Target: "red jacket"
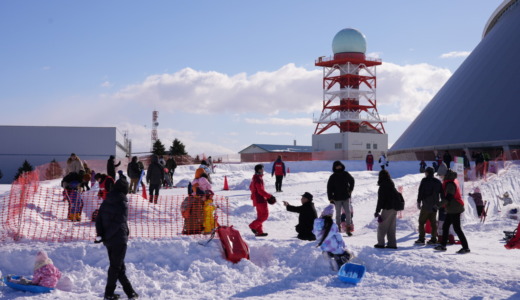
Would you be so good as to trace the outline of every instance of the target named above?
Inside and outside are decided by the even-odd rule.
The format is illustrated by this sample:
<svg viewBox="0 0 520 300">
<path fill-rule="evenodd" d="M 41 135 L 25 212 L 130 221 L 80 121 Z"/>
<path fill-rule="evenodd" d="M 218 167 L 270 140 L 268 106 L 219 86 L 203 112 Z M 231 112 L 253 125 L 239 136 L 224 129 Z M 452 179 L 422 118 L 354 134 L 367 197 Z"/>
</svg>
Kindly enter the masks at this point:
<svg viewBox="0 0 520 300">
<path fill-rule="evenodd" d="M 368 154 L 366 157 L 366 163 L 368 164 L 372 164 L 374 163 L 374 159 L 372 154 Z"/>
<path fill-rule="evenodd" d="M 104 200 L 106 200 L 106 195 L 107 197 L 108 192 L 110 192 L 114 184 L 114 179 L 110 176 L 106 176 L 106 177 L 99 185 L 99 189 L 98 196 Z"/>
<path fill-rule="evenodd" d="M 267 203 L 267 199 L 271 197 L 271 194 L 267 193 L 264 188 L 263 175 L 257 174 L 255 174 L 252 179 L 250 186 L 251 196 L 252 202 L 253 200 L 253 206 L 256 206 L 257 203 Z"/>
</svg>

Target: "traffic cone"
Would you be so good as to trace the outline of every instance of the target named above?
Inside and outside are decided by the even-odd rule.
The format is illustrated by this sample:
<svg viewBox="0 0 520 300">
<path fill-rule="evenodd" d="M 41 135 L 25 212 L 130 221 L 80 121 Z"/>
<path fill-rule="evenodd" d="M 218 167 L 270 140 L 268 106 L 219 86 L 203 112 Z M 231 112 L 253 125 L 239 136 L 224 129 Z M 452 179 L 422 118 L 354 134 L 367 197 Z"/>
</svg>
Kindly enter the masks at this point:
<svg viewBox="0 0 520 300">
<path fill-rule="evenodd" d="M 225 176 L 224 179 L 224 185 L 223 190 L 229 190 L 227 179 L 227 176 Z"/>
</svg>

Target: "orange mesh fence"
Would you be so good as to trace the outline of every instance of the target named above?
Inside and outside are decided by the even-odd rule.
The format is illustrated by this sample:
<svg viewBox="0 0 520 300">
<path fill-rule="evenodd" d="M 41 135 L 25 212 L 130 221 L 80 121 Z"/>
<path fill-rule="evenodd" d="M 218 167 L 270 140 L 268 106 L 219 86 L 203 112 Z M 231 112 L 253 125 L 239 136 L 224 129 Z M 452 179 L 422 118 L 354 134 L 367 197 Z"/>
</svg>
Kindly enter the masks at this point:
<svg viewBox="0 0 520 300">
<path fill-rule="evenodd" d="M 96 235 L 94 218 L 102 201 L 97 194 L 97 189 L 81 192 L 59 188 L 51 188 L 38 186 L 34 184 L 13 184 L 11 192 L 7 196 L 0 198 L 1 239 L 11 238 L 15 240 L 26 239 L 44 241 L 68 241 L 93 240 Z M 150 202 L 139 195 L 128 194 L 128 222 L 130 230 L 130 238 L 165 238 L 185 234 L 203 234 L 210 233 L 218 224 L 228 226 L 229 222 L 228 210 L 229 206 L 227 197 L 213 195 L 211 199 L 182 195 L 160 195 L 156 204 Z"/>
</svg>

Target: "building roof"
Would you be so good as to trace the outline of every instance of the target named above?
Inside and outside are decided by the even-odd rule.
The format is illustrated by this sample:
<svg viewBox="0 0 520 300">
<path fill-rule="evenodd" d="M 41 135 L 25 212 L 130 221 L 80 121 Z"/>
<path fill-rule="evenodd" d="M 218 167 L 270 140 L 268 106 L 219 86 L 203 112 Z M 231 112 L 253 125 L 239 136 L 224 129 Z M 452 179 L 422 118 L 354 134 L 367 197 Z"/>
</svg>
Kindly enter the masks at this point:
<svg viewBox="0 0 520 300">
<path fill-rule="evenodd" d="M 244 153 L 249 152 L 246 150 L 251 150 L 255 148 L 258 148 L 265 151 L 266 152 L 312 152 L 312 146 L 304 146 L 284 145 L 280 145 L 260 144 L 253 144 L 238 152 L 240 153 Z"/>
<path fill-rule="evenodd" d="M 479 147 L 513 145 L 520 142 L 520 131 L 518 127 L 518 115 L 520 111 L 520 103 L 519 99 L 520 91 L 520 56 L 520 5 L 515 5 L 508 10 L 481 41 L 463 63 L 389 150 L 392 154 L 415 150 L 448 149 L 470 147 Z"/>
</svg>

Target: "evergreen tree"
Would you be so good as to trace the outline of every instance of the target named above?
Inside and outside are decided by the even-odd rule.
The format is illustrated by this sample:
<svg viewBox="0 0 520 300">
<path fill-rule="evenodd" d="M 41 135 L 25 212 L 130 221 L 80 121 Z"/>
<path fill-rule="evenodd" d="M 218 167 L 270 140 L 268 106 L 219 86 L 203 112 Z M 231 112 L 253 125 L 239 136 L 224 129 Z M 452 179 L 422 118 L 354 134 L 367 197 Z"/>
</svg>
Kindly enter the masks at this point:
<svg viewBox="0 0 520 300">
<path fill-rule="evenodd" d="M 187 153 L 185 150 L 185 146 L 180 140 L 176 139 L 174 139 L 173 143 L 169 150 L 170 154 L 175 156 L 176 155 L 187 155 Z"/>
<path fill-rule="evenodd" d="M 166 152 L 164 144 L 158 139 L 153 145 L 152 152 L 154 154 L 160 156 L 162 156 L 166 154 Z"/>
<path fill-rule="evenodd" d="M 53 159 L 49 165 L 45 172 L 45 176 L 46 180 L 50 180 L 60 178 L 63 172 L 63 171 L 59 163 L 54 159 Z"/>
<path fill-rule="evenodd" d="M 26 160 L 24 160 L 24 162 L 22 166 L 18 169 L 17 173 L 14 178 L 14 180 L 17 180 L 23 173 L 33 171 L 34 169 L 34 167 Z"/>
</svg>

